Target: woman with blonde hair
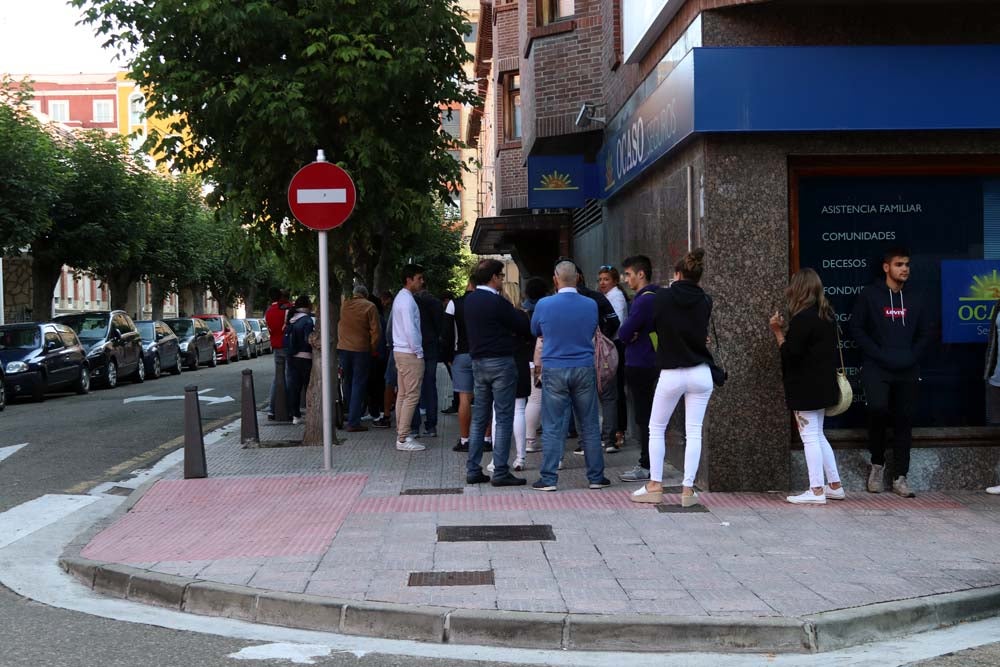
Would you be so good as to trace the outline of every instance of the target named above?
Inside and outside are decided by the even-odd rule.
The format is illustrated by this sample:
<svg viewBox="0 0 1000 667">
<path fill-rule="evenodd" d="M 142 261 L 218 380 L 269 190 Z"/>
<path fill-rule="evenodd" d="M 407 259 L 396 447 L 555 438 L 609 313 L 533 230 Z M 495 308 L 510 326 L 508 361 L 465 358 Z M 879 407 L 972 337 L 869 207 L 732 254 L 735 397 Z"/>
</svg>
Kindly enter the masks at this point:
<svg viewBox="0 0 1000 667">
<path fill-rule="evenodd" d="M 632 493 L 629 500 L 640 503 L 660 503 L 663 495 L 662 475 L 665 450 L 665 431 L 670 418 L 680 399 L 684 397 L 686 442 L 681 500 L 682 507 L 691 507 L 699 503 L 694 487 L 701 456 L 703 421 L 713 389 L 713 382 L 710 368 L 713 358 L 707 347 L 709 325 L 712 309 L 712 301 L 699 285 L 704 269 L 704 250 L 699 248 L 687 253 L 675 266 L 674 280 L 669 287 L 655 292 L 653 307 L 653 327 L 657 335 L 656 364 L 660 371 L 653 399 L 649 422 L 650 481 Z"/>
<path fill-rule="evenodd" d="M 803 268 L 792 277 L 786 292 L 790 320 L 786 326 L 782 315 L 776 311 L 770 318 L 769 325 L 780 349 L 783 381 L 787 407 L 793 411 L 803 445 L 811 488 L 801 494 L 787 497 L 788 502 L 795 504 L 825 504 L 827 499 L 844 500 L 845 492 L 841 484 L 833 451 L 823 431 L 825 409 L 839 401 L 839 390 L 836 377 L 838 353 L 837 325 L 834 310 L 824 295 L 822 281 L 812 268 Z M 824 471 L 828 483 L 824 485 Z"/>
</svg>

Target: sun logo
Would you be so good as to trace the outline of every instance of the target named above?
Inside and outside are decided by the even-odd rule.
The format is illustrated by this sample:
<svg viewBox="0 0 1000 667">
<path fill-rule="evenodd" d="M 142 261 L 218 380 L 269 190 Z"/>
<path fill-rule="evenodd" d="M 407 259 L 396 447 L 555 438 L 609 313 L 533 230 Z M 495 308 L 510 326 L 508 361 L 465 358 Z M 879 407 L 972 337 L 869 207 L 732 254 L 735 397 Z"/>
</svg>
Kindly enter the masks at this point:
<svg viewBox="0 0 1000 667">
<path fill-rule="evenodd" d="M 974 276 L 968 292 L 968 296 L 960 300 L 995 300 L 1000 299 L 1000 275 L 996 269 L 989 274 Z"/>
<path fill-rule="evenodd" d="M 540 180 L 542 187 L 538 190 L 576 190 L 580 188 L 572 185 L 572 180 L 569 174 L 563 174 L 553 170 L 552 174 L 542 175 Z"/>
</svg>

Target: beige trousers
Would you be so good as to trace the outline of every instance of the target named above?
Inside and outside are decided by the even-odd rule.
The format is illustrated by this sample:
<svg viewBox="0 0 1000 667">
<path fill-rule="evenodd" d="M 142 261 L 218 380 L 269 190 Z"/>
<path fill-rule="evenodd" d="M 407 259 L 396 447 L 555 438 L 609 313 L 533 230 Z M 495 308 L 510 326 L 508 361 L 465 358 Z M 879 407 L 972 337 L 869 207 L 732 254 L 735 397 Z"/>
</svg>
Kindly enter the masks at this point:
<svg viewBox="0 0 1000 667">
<path fill-rule="evenodd" d="M 411 431 L 411 421 L 419 403 L 422 380 L 424 372 L 424 360 L 411 353 L 397 352 L 394 355 L 397 371 L 397 379 L 398 387 L 396 403 L 397 437 L 399 442 L 404 441 Z"/>
</svg>

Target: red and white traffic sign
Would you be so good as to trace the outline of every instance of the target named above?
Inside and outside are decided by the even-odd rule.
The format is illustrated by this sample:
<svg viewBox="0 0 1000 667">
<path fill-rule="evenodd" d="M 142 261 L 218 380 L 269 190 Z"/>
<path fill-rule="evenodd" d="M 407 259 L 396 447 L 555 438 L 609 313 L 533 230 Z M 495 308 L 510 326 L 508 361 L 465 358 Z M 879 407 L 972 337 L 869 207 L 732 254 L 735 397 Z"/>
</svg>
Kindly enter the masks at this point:
<svg viewBox="0 0 1000 667">
<path fill-rule="evenodd" d="M 346 171 L 334 164 L 328 162 L 318 161 L 309 164 L 299 170 L 292 178 L 288 191 L 288 202 L 292 213 L 297 220 L 309 228 L 320 231 L 325 231 L 338 227 L 348 219 L 354 209 L 356 198 L 356 190 L 352 179 Z"/>
</svg>

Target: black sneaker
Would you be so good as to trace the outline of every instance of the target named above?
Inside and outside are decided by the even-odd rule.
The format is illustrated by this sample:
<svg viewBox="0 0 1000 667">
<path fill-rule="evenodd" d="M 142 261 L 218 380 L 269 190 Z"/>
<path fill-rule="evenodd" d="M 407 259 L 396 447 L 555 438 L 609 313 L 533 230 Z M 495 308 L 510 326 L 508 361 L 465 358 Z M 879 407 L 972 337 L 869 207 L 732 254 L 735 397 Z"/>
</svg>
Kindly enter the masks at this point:
<svg viewBox="0 0 1000 667">
<path fill-rule="evenodd" d="M 526 479 L 519 478 L 511 474 L 500 477 L 494 476 L 494 477 L 490 484 L 495 487 L 520 486 L 527 484 Z"/>
<path fill-rule="evenodd" d="M 535 490 L 540 491 L 553 492 L 557 490 L 557 486 L 554 484 L 548 484 L 540 479 L 532 484 L 531 488 Z"/>
<path fill-rule="evenodd" d="M 441 410 L 441 414 L 447 414 L 445 415 L 456 414 L 458 411 L 458 407 L 454 405 L 449 407 Z"/>
<path fill-rule="evenodd" d="M 391 427 L 391 420 L 387 417 L 383 416 L 379 418 L 372 421 L 372 427 L 377 428 L 386 429 Z"/>
<path fill-rule="evenodd" d="M 608 478 L 603 477 L 597 482 L 589 482 L 589 489 L 602 489 L 610 486 L 611 482 Z"/>
<path fill-rule="evenodd" d="M 460 438 L 458 442 L 452 449 L 456 452 L 469 452 L 469 444 L 467 440 L 464 444 Z"/>
<path fill-rule="evenodd" d="M 573 451 L 574 454 L 579 455 L 584 455 L 584 451 L 582 446 L 577 446 Z"/>
<path fill-rule="evenodd" d="M 466 482 L 468 484 L 476 484 L 490 482 L 490 477 L 484 474 L 481 471 L 477 473 L 472 475 L 467 475 Z"/>
</svg>

